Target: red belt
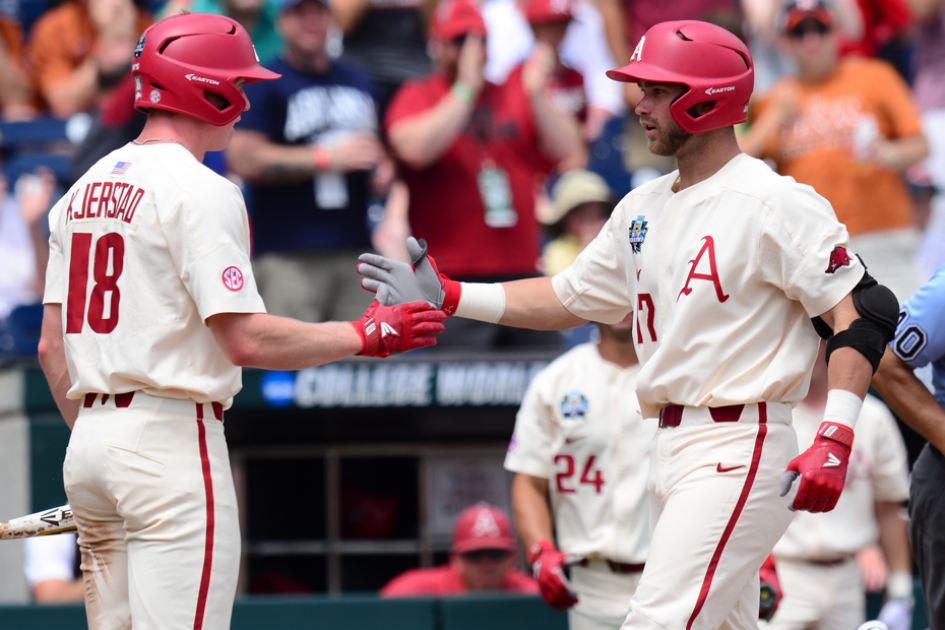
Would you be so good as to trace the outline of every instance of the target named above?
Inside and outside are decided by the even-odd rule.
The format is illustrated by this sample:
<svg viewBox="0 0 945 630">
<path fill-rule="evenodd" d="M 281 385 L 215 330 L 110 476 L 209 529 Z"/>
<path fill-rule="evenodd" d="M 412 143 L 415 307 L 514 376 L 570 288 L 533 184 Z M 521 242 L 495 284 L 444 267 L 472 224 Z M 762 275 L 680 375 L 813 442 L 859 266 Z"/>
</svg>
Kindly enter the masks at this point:
<svg viewBox="0 0 945 630">
<path fill-rule="evenodd" d="M 645 566 L 645 563 L 633 564 L 616 562 L 609 559 L 605 561 L 610 570 L 614 573 L 621 574 L 628 574 L 639 573 L 643 571 Z M 589 559 L 585 558 L 576 564 L 582 567 L 586 567 L 589 563 Z"/>
<path fill-rule="evenodd" d="M 131 404 L 135 395 L 135 391 L 123 393 L 113 395 L 115 408 L 128 408 Z M 101 396 L 101 405 L 105 405 L 110 398 L 110 394 L 86 393 L 84 400 L 84 408 L 91 408 L 99 396 Z M 215 402 L 210 403 L 215 419 L 222 422 L 224 419 L 222 403 Z M 195 403 L 195 407 L 196 419 L 204 419 L 204 403 Z"/>
<path fill-rule="evenodd" d="M 710 407 L 709 411 L 714 422 L 734 422 L 738 421 L 744 408 L 744 404 L 719 407 Z M 662 408 L 660 414 L 659 427 L 663 428 L 679 426 L 682 420 L 684 406 L 676 405 L 669 405 Z"/>
</svg>

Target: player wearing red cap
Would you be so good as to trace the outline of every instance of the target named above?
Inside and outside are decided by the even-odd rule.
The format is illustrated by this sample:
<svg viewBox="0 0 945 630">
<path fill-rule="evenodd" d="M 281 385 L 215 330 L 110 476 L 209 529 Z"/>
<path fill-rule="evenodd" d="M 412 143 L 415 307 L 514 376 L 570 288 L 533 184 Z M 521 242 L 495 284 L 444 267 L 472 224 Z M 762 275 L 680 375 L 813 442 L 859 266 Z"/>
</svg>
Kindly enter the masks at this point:
<svg viewBox="0 0 945 630">
<path fill-rule="evenodd" d="M 223 428 L 223 413 L 241 387 L 241 367 L 247 365 L 279 370 L 300 369 L 356 354 L 381 356 L 434 343 L 426 334 L 441 331 L 444 317 L 423 304 L 390 308 L 373 304 L 358 322 L 314 325 L 267 315 L 257 292 L 249 260 L 248 218 L 239 188 L 200 164 L 206 151 L 226 148 L 235 122 L 248 106 L 241 83 L 279 78 L 258 65 L 248 33 L 233 19 L 205 14 L 190 14 L 166 19 L 150 27 L 138 42 L 132 69 L 136 89 L 135 106 L 150 113 L 141 137 L 103 158 L 79 179 L 50 213 L 50 247 L 40 359 L 55 398 L 72 434 L 64 465 L 64 482 L 79 532 L 88 623 L 91 630 L 229 628 L 238 572 L 240 541 L 236 502 Z"/>
<path fill-rule="evenodd" d="M 633 191 L 622 200 L 601 233 L 569 267 L 554 277 L 490 285 L 454 282 L 439 273 L 417 242 L 408 242 L 414 266 L 363 254 L 362 283 L 385 304 L 425 298 L 450 314 L 526 328 L 548 329 L 572 327 L 590 320 L 614 324 L 634 310 L 636 349 L 642 365 L 636 389 L 644 418 L 659 418 L 659 428 L 651 450 L 651 507 L 655 525 L 647 561 L 623 628 L 700 629 L 756 627 L 759 602 L 758 570 L 792 518 L 788 507 L 816 512 L 831 510 L 842 490 L 856 421 L 870 378 L 895 327 L 898 309 L 894 296 L 866 273 L 863 264 L 847 251 L 847 233 L 824 198 L 738 151 L 733 125 L 743 122 L 753 83 L 753 65 L 746 46 L 731 33 L 702 21 L 677 21 L 654 25 L 638 42 L 627 66 L 608 74 L 612 79 L 638 83 L 644 94 L 636 109 L 652 152 L 676 157 L 680 169 Z M 823 421 L 812 446 L 798 457 L 790 410 L 805 396 L 818 346 L 818 333 L 828 338 L 830 391 Z M 794 500 L 783 499 L 799 475 Z"/>
<path fill-rule="evenodd" d="M 518 545 L 513 537 L 508 517 L 505 512 L 494 506 L 482 502 L 463 510 L 457 518 L 454 528 L 450 563 L 431 569 L 418 569 L 410 570 L 392 579 L 379 593 L 384 597 L 434 596 L 452 596 L 485 591 L 500 591 L 528 594 L 538 594 L 538 584 L 531 578 L 514 568 L 517 560 Z"/>
</svg>

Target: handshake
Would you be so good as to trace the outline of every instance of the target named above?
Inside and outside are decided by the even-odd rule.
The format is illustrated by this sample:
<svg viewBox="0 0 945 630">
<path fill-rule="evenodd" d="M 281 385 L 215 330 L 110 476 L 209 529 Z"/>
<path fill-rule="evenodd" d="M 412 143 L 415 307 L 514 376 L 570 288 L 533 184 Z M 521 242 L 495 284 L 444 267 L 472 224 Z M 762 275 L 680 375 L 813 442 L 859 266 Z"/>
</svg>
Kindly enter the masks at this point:
<svg viewBox="0 0 945 630">
<path fill-rule="evenodd" d="M 454 314 L 459 299 L 460 283 L 450 280 L 438 272 L 434 260 L 427 255 L 426 244 L 411 237 L 407 241 L 407 248 L 412 260 L 410 264 L 371 254 L 361 254 L 357 272 L 363 276 L 362 287 L 377 294 L 377 298 L 358 321 L 350 322 L 361 337 L 364 345 L 359 355 L 385 357 L 391 354 L 436 345 L 435 334 L 445 331 L 443 323 L 448 315 Z"/>
</svg>

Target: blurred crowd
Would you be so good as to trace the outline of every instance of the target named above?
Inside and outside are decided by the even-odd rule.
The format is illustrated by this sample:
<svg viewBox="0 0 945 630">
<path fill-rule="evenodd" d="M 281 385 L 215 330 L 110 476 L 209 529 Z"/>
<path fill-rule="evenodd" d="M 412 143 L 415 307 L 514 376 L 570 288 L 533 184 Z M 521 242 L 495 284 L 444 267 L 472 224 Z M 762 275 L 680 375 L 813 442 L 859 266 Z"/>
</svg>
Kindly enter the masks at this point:
<svg viewBox="0 0 945 630">
<path fill-rule="evenodd" d="M 89 122 L 70 135 L 73 170 L 76 174 L 139 133 L 144 119 L 132 106 L 135 87 L 130 72 L 137 40 L 150 22 L 183 11 L 224 13 L 247 27 L 262 63 L 283 75 L 281 80 L 245 86 L 252 108 L 244 114 L 228 151 L 207 157 L 205 164 L 243 185 L 252 226 L 255 276 L 270 313 L 311 321 L 354 318 L 372 298 L 359 287 L 354 260 L 367 249 L 406 260 L 405 236 L 424 238 L 442 271 L 456 280 L 499 281 L 559 272 L 597 233 L 617 201 L 630 189 L 674 168 L 672 161 L 649 154 L 634 110 L 637 86 L 609 81 L 604 71 L 627 63 L 646 28 L 666 19 L 696 18 L 722 25 L 746 41 L 754 55 L 756 83 L 748 124 L 739 132 L 743 150 L 828 197 L 874 276 L 905 299 L 944 261 L 945 209 L 939 192 L 945 180 L 945 86 L 934 78 L 945 61 L 945 14 L 941 0 L 693 0 L 668 3 L 645 0 L 165 0 L 5 0 L 0 3 L 0 108 L 5 122 L 81 118 Z M 36 172 L 0 186 L 0 256 L 11 262 L 0 286 L 0 320 L 37 299 L 45 254 L 43 213 L 57 195 L 49 172 Z M 451 318 L 438 349 L 574 345 L 587 335 L 507 330 L 499 326 Z M 4 143 L 0 160 L 15 154 L 18 148 Z"/>
</svg>

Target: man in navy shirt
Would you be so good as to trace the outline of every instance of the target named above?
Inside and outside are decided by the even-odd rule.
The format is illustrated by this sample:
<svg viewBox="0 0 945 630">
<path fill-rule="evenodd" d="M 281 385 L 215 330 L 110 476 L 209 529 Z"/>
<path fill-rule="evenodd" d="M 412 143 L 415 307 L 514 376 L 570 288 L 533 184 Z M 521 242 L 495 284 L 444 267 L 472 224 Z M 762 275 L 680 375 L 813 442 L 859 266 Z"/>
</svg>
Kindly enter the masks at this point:
<svg viewBox="0 0 945 630">
<path fill-rule="evenodd" d="M 253 107 L 242 115 L 226 155 L 231 169 L 249 182 L 248 198 L 253 231 L 254 271 L 261 295 L 271 313 L 311 322 L 356 319 L 373 297 L 361 289 L 356 269 L 357 257 L 370 244 L 367 215 L 370 175 L 384 155 L 379 139 L 375 104 L 369 79 L 359 71 L 332 61 L 324 46 L 331 19 L 326 0 L 283 0 L 280 24 L 286 43 L 282 56 L 267 67 L 283 75 L 280 80 L 244 86 Z"/>
<path fill-rule="evenodd" d="M 945 317 L 945 266 L 939 268 L 930 280 L 902 305 L 895 337 L 887 349 L 872 383 L 896 414 L 928 440 L 912 470 L 909 509 L 910 516 L 909 531 L 914 558 L 919 569 L 931 630 L 945 630 L 945 558 L 942 553 L 945 543 L 945 432 Z M 914 376 L 913 370 L 931 364 L 934 395 Z"/>
</svg>

